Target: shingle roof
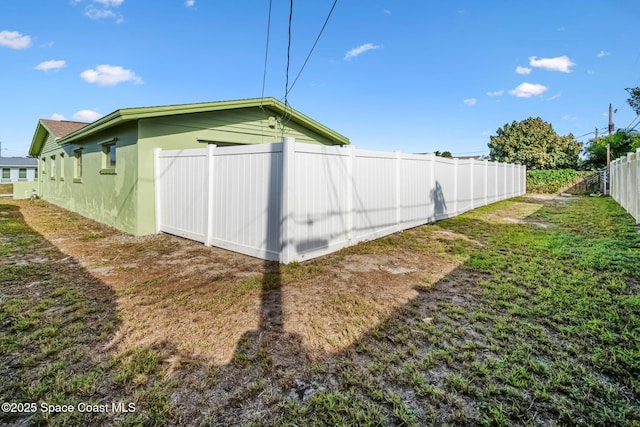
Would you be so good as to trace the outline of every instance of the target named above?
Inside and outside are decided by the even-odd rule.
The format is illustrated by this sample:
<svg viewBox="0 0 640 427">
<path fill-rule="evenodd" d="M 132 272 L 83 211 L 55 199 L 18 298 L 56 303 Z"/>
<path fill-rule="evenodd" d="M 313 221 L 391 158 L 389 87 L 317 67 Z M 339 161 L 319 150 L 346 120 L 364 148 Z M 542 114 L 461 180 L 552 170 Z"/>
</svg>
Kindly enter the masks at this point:
<svg viewBox="0 0 640 427">
<path fill-rule="evenodd" d="M 0 157 L 0 166 L 12 166 L 16 167 L 16 166 L 20 167 L 37 166 L 37 159 L 33 158 L 19 157 Z"/>
<path fill-rule="evenodd" d="M 88 125 L 90 123 L 81 122 L 67 121 L 63 121 L 44 119 L 39 120 L 51 131 L 56 138 L 60 138 L 65 136 Z"/>
</svg>

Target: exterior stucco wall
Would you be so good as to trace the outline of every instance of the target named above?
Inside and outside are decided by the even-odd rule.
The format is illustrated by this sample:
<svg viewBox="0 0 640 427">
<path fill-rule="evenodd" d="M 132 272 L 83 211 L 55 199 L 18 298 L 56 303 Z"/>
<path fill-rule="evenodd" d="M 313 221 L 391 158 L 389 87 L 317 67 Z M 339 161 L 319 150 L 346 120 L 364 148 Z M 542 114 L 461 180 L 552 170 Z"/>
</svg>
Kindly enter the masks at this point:
<svg viewBox="0 0 640 427">
<path fill-rule="evenodd" d="M 76 143 L 60 145 L 50 136 L 44 146 L 39 158 L 40 197 L 64 208 L 130 233 L 136 234 L 137 208 L 136 204 L 137 194 L 137 126 L 133 123 L 119 126 Z M 115 137 L 116 153 L 117 159 L 115 173 L 104 173 L 103 142 L 112 141 Z M 82 153 L 82 178 L 76 178 L 74 152 L 79 149 Z M 55 173 L 51 177 L 52 156 L 55 156 Z M 64 155 L 62 162 L 60 154 Z"/>
<path fill-rule="evenodd" d="M 291 137 L 300 142 L 333 145 L 332 141 L 293 121 L 279 118 L 280 113 L 264 108 L 255 107 L 167 116 L 134 120 L 70 143 L 60 145 L 51 134 L 43 145 L 38 162 L 39 173 L 38 180 L 40 197 L 61 207 L 135 235 L 155 234 L 154 149 L 184 149 L 205 147 L 207 143 L 228 144 L 254 144 L 280 142 L 285 137 Z M 117 167 L 114 173 L 104 173 L 103 144 L 116 138 Z M 82 179 L 76 179 L 74 152 L 82 148 Z M 55 164 L 55 172 L 51 175 L 52 157 Z"/>
</svg>

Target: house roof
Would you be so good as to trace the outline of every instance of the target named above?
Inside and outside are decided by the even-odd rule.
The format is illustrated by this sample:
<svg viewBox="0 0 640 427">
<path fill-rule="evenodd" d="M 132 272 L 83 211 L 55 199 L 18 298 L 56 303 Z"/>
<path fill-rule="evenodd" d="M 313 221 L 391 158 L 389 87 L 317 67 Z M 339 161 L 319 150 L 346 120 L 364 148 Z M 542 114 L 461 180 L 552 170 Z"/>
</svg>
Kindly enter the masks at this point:
<svg viewBox="0 0 640 427">
<path fill-rule="evenodd" d="M 62 120 L 62 121 L 46 119 L 40 119 L 37 126 L 28 154 L 34 156 L 39 154 L 47 138 L 47 134 L 51 134 L 58 140 L 72 133 L 89 125 L 89 123 L 83 122 L 66 121 Z"/>
<path fill-rule="evenodd" d="M 66 136 L 88 125 L 90 123 L 82 122 L 68 121 L 60 120 L 62 121 L 46 119 L 41 119 L 40 122 L 47 127 L 56 138 L 61 138 Z"/>
<path fill-rule="evenodd" d="M 33 158 L 21 157 L 0 157 L 0 167 L 33 167 L 37 166 L 37 159 Z"/>
<path fill-rule="evenodd" d="M 187 104 L 119 109 L 91 123 L 81 126 L 58 139 L 58 143 L 67 143 L 75 141 L 124 123 L 142 119 L 185 114 L 258 107 L 268 109 L 287 117 L 292 121 L 312 130 L 337 144 L 349 144 L 349 139 L 292 108 L 273 98 L 269 97 L 240 100 Z M 40 151 L 47 136 L 39 132 L 42 127 L 38 126 L 29 151 L 29 155 L 37 155 Z M 40 119 L 40 123 L 55 135 L 53 131 L 46 122 L 52 121 Z M 81 124 L 77 122 L 66 122 L 71 123 Z"/>
</svg>

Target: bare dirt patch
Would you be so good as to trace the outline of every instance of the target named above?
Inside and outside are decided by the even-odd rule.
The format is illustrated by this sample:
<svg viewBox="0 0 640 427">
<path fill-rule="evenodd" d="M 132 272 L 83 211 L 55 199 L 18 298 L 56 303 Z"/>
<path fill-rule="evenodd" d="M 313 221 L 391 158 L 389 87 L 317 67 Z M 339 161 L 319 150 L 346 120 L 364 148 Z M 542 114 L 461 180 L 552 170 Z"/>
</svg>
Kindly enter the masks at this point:
<svg viewBox="0 0 640 427">
<path fill-rule="evenodd" d="M 373 325 L 418 295 L 417 287 L 433 284 L 456 267 L 458 263 L 444 258 L 414 251 L 399 250 L 382 254 L 354 254 L 328 256 L 316 263 L 284 268 L 260 260 L 169 235 L 131 236 L 41 201 L 29 202 L 17 202 L 26 222 L 60 250 L 113 290 L 117 296 L 116 304 L 121 317 L 121 326 L 106 349 L 123 353 L 139 345 L 152 345 L 158 342 L 169 342 L 176 353 L 218 365 L 230 362 L 243 336 L 252 331 L 259 330 L 265 316 L 272 322 L 282 327 L 285 334 L 300 337 L 298 351 L 315 358 L 339 351 L 349 346 Z M 278 277 L 273 285 L 279 295 L 267 307 L 269 288 L 264 282 L 276 273 Z M 352 310 L 360 310 L 366 320 L 351 321 Z M 36 256 L 23 262 L 46 262 L 46 258 Z M 443 239 L 459 238 L 442 234 Z"/>
</svg>

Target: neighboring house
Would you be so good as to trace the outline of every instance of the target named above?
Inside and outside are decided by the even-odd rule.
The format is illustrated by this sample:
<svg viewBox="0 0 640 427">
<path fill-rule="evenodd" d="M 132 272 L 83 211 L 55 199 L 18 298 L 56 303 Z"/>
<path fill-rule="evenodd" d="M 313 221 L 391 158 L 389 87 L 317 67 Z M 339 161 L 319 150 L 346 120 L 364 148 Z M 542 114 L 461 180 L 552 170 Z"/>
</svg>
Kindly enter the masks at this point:
<svg viewBox="0 0 640 427">
<path fill-rule="evenodd" d="M 135 235 L 155 234 L 154 149 L 160 148 L 164 150 L 202 148 L 209 144 L 221 146 L 280 142 L 285 137 L 292 137 L 298 142 L 332 145 L 350 144 L 347 138 L 272 98 L 258 98 L 245 100 L 120 109 L 91 123 L 67 122 L 41 119 L 38 123 L 29 153 L 39 159 L 39 197 L 67 209 Z"/>
<path fill-rule="evenodd" d="M 21 181 L 34 181 L 38 178 L 37 163 L 37 159 L 33 158 L 19 157 L 0 157 L 0 183 L 13 183 Z"/>
</svg>

